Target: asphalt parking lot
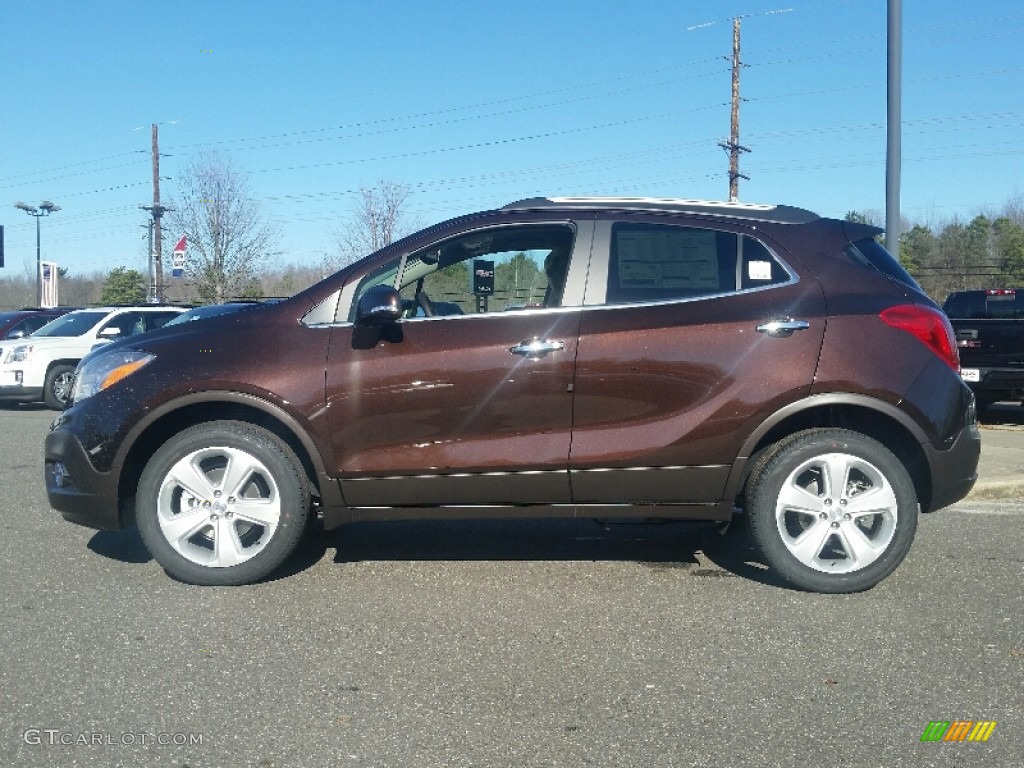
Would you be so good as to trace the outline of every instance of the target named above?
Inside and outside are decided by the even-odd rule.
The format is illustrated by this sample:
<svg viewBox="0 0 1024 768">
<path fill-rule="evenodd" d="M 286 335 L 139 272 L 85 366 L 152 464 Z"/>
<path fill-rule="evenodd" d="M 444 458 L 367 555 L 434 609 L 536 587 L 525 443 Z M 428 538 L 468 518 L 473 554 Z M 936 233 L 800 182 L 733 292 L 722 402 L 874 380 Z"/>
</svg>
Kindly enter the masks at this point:
<svg viewBox="0 0 1024 768">
<path fill-rule="evenodd" d="M 839 596 L 804 594 L 783 587 L 742 547 L 698 524 L 601 526 L 592 522 L 366 523 L 312 538 L 288 572 L 262 585 L 203 589 L 174 582 L 149 558 L 135 532 L 102 533 L 67 524 L 48 508 L 42 482 L 41 443 L 53 413 L 35 407 L 0 408 L 0 526 L 0 611 L 0 766 L 169 766 L 195 768 L 326 766 L 864 766 L 1020 766 L 1024 758 L 1024 501 L 1006 490 L 923 517 L 910 557 L 893 576 L 868 593 Z M 998 452 L 1010 477 L 1024 449 L 1024 422 L 1018 409 L 1001 407 L 988 416 L 983 442 Z M 930 722 L 995 722 L 985 742 L 922 742 Z"/>
</svg>

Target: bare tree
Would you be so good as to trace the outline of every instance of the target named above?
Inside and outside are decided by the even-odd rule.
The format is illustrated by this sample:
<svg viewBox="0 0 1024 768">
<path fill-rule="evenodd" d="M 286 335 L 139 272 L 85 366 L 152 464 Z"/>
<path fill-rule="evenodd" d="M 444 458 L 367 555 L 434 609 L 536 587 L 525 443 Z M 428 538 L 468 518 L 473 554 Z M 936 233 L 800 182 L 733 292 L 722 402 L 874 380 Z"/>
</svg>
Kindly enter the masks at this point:
<svg viewBox="0 0 1024 768">
<path fill-rule="evenodd" d="M 1019 225 L 1024 225 L 1024 192 L 1016 191 L 1011 197 L 1004 208 L 1003 217 L 1007 218 Z"/>
<path fill-rule="evenodd" d="M 185 235 L 187 239 L 186 275 L 193 281 L 199 299 L 218 303 L 230 298 L 251 295 L 264 262 L 275 255 L 278 233 L 276 229 L 262 221 L 260 207 L 250 196 L 246 178 L 220 154 L 206 154 L 189 164 L 179 186 L 179 196 L 169 204 L 173 210 L 168 215 L 172 237 Z"/>
<path fill-rule="evenodd" d="M 338 257 L 335 267 L 343 266 L 388 245 L 416 228 L 416 224 L 407 220 L 404 209 L 411 192 L 409 186 L 386 180 L 382 180 L 372 187 L 361 187 L 356 194 L 352 214 L 348 225 L 337 235 Z"/>
<path fill-rule="evenodd" d="M 30 272 L 23 276 L 10 276 L 0 277 L 0 310 L 12 310 L 35 305 L 35 296 L 36 284 L 33 276 Z"/>
</svg>

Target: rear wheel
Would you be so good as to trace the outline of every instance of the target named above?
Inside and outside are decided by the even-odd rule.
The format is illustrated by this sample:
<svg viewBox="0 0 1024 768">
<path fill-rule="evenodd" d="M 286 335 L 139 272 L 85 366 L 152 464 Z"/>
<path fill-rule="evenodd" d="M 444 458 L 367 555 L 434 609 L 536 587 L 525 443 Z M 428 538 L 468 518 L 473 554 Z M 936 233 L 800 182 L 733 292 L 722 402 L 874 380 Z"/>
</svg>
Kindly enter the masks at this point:
<svg viewBox="0 0 1024 768">
<path fill-rule="evenodd" d="M 136 519 L 142 539 L 155 559 L 172 576 L 186 582 L 204 585 L 238 585 L 265 578 L 294 552 L 309 522 L 311 506 L 310 493 L 300 462 L 288 446 L 269 431 L 243 422 L 222 421 L 194 426 L 172 437 L 152 456 L 140 479 L 136 503 Z"/>
<path fill-rule="evenodd" d="M 853 431 L 834 429 L 809 430 L 786 439 L 752 470 L 747 492 L 748 515 L 752 538 L 770 566 L 791 584 L 811 591 L 833 593 L 855 592 L 871 588 L 895 570 L 910 549 L 917 525 L 917 499 L 912 481 L 901 461 L 879 442 Z"/>
</svg>

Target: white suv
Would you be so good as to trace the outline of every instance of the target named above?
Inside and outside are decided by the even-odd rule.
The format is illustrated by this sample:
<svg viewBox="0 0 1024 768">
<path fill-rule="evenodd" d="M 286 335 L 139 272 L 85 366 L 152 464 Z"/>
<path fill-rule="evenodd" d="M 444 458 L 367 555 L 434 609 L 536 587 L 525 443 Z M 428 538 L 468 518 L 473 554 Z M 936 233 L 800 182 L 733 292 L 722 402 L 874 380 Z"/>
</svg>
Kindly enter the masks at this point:
<svg viewBox="0 0 1024 768">
<path fill-rule="evenodd" d="M 161 327 L 185 309 L 162 306 L 131 306 L 127 307 L 102 307 L 71 312 L 47 324 L 28 337 L 0 344 L 0 401 L 29 402 L 44 401 L 49 408 L 61 410 L 69 398 L 76 365 L 94 346 Z"/>
</svg>

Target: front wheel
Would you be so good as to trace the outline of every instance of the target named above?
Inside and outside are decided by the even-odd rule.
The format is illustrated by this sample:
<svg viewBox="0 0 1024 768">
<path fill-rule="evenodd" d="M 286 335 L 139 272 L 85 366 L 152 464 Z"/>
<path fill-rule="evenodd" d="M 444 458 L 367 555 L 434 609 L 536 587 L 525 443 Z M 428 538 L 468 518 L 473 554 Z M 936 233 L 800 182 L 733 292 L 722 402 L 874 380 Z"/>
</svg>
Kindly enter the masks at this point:
<svg viewBox="0 0 1024 768">
<path fill-rule="evenodd" d="M 47 373 L 44 385 L 44 400 L 46 405 L 53 410 L 63 410 L 70 399 L 74 380 L 75 365 L 58 364 L 52 367 Z"/>
<path fill-rule="evenodd" d="M 903 464 L 882 444 L 860 433 L 838 429 L 819 429 L 800 433 L 787 439 L 754 468 L 747 490 L 748 514 L 752 538 L 771 567 L 794 586 L 814 592 L 847 593 L 870 589 L 895 570 L 909 551 L 916 531 L 918 509 L 915 488 Z"/>
<path fill-rule="evenodd" d="M 239 585 L 262 579 L 283 563 L 296 549 L 310 518 L 311 503 L 307 480 L 298 459 L 286 444 L 267 430 L 242 422 L 223 421 L 196 425 L 170 438 L 152 457 L 141 475 L 136 501 L 136 521 L 142 538 L 153 557 L 171 576 L 189 583 L 204 585 Z"/>
</svg>

